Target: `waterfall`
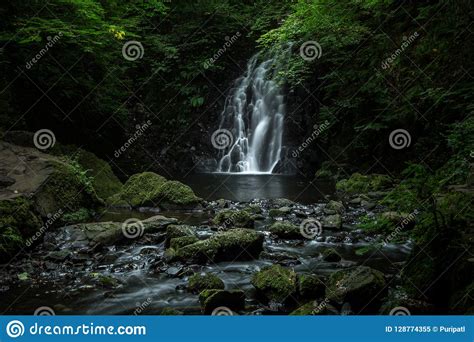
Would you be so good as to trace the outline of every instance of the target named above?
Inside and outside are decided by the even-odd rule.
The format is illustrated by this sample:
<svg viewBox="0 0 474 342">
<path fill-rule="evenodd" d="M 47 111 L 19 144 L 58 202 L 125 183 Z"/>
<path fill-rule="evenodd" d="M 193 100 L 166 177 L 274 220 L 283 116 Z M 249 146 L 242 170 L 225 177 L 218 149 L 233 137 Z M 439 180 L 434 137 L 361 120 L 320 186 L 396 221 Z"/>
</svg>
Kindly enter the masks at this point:
<svg viewBox="0 0 474 342">
<path fill-rule="evenodd" d="M 278 54 L 274 53 L 263 56 L 259 52 L 248 61 L 245 74 L 235 81 L 235 86 L 226 100 L 221 116 L 220 130 L 228 130 L 231 134 L 231 144 L 220 152 L 217 172 L 271 173 L 280 159 L 285 112 L 285 105 L 283 92 L 277 81 L 277 74 L 286 66 L 291 50 L 291 45 L 282 53 Z"/>
</svg>

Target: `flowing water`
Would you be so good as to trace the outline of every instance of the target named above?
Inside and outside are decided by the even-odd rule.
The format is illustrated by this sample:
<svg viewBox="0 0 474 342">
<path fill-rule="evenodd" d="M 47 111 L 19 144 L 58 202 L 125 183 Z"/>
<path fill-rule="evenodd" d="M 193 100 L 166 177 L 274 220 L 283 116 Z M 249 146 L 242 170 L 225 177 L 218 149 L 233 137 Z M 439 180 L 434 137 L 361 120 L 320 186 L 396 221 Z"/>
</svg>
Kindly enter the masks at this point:
<svg viewBox="0 0 474 342">
<path fill-rule="evenodd" d="M 220 129 L 230 131 L 232 137 L 230 145 L 221 153 L 217 171 L 222 172 L 271 173 L 279 161 L 282 147 L 282 139 L 285 108 L 284 96 L 281 88 L 277 81 L 278 74 L 286 65 L 285 61 L 290 56 L 290 46 L 283 55 L 271 55 L 263 56 L 259 53 L 255 55 L 248 61 L 246 74 L 236 80 L 234 89 L 226 101 L 225 107 L 221 115 Z"/>
</svg>

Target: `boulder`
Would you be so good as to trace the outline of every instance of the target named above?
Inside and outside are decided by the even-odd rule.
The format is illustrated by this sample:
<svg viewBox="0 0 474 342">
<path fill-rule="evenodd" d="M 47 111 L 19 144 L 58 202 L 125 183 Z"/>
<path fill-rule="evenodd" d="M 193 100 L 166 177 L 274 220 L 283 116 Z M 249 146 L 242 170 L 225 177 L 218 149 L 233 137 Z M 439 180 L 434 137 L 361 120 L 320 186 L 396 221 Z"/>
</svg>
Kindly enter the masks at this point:
<svg viewBox="0 0 474 342">
<path fill-rule="evenodd" d="M 224 289 L 224 282 L 217 276 L 213 274 L 208 273 L 204 274 L 200 274 L 196 273 L 189 278 L 188 283 L 188 290 L 192 293 L 198 294 L 205 290 L 218 289 Z"/>
<path fill-rule="evenodd" d="M 280 303 L 291 301 L 293 300 L 292 296 L 296 296 L 297 292 L 297 278 L 296 274 L 293 270 L 285 268 L 279 265 L 273 265 L 264 268 L 253 276 L 251 282 L 256 289 L 259 296 L 267 301 L 279 302 Z"/>
<path fill-rule="evenodd" d="M 200 263 L 213 262 L 257 259 L 263 248 L 264 235 L 249 229 L 238 228 L 231 230 L 217 233 L 206 240 L 202 240 L 178 249 L 172 257 L 172 260 L 176 260 L 184 262 L 196 262 Z"/>
<path fill-rule="evenodd" d="M 329 215 L 324 217 L 322 221 L 322 224 L 323 228 L 330 229 L 341 229 L 342 225 L 342 219 L 341 215 L 337 214 L 333 214 L 335 215 Z"/>
<path fill-rule="evenodd" d="M 244 228 L 252 228 L 254 224 L 254 221 L 250 213 L 246 210 L 223 210 L 218 212 L 213 219 L 213 224 L 227 228 L 237 227 Z"/>
<path fill-rule="evenodd" d="M 189 237 L 196 237 L 195 231 L 194 230 L 192 226 L 186 225 L 178 225 L 172 224 L 166 227 L 166 234 L 165 247 L 170 247 L 171 240 L 176 238 Z"/>
<path fill-rule="evenodd" d="M 361 310 L 370 311 L 379 306 L 380 300 L 383 296 L 386 285 L 383 273 L 366 266 L 359 266 L 354 268 L 340 270 L 332 273 L 327 283 L 326 296 L 329 300 L 342 304 L 346 302 L 350 303 L 353 310 L 358 314 Z"/>
<path fill-rule="evenodd" d="M 245 310 L 245 295 L 243 291 L 239 290 L 226 291 L 224 290 L 214 289 L 212 290 L 205 290 L 200 293 L 199 299 L 203 313 L 207 315 L 214 313 L 216 315 L 231 315 L 233 311 Z"/>
<path fill-rule="evenodd" d="M 304 239 L 304 237 L 301 233 L 299 227 L 287 221 L 280 221 L 273 223 L 269 228 L 270 233 L 282 239 Z"/>
<path fill-rule="evenodd" d="M 302 274 L 298 276 L 298 292 L 299 298 L 306 299 L 314 299 L 319 298 L 324 296 L 326 287 L 322 278 L 318 276 L 309 274 Z"/>
<path fill-rule="evenodd" d="M 331 262 L 339 262 L 342 258 L 340 254 L 334 249 L 332 248 L 330 248 L 325 250 L 321 253 L 324 261 Z"/>
<path fill-rule="evenodd" d="M 341 201 L 336 201 L 332 200 L 326 205 L 325 209 L 333 211 L 337 213 L 342 214 L 345 210 L 345 208 Z"/>
</svg>

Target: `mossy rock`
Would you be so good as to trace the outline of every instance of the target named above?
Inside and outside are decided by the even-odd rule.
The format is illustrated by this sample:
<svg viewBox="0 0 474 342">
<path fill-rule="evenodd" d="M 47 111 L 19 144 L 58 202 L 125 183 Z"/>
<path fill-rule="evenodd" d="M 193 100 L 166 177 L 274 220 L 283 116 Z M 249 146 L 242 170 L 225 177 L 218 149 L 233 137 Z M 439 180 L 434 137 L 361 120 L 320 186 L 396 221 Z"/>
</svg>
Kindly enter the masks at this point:
<svg viewBox="0 0 474 342">
<path fill-rule="evenodd" d="M 184 236 L 182 237 L 172 238 L 169 243 L 169 247 L 175 250 L 194 243 L 200 240 L 195 236 Z"/>
<path fill-rule="evenodd" d="M 93 217 L 94 214 L 89 209 L 85 208 L 80 208 L 78 211 L 64 214 L 61 218 L 61 221 L 66 224 L 71 224 L 82 223 L 90 221 Z"/>
<path fill-rule="evenodd" d="M 254 221 L 251 214 L 245 210 L 223 210 L 218 212 L 213 219 L 213 223 L 220 226 L 227 227 L 253 228 Z"/>
<path fill-rule="evenodd" d="M 197 242 L 178 249 L 172 259 L 186 262 L 197 262 L 201 263 L 212 262 L 257 259 L 263 248 L 264 235 L 249 229 L 238 228 L 218 233 L 205 240 L 201 240 Z"/>
<path fill-rule="evenodd" d="M 321 221 L 323 228 L 330 229 L 341 229 L 342 227 L 342 216 L 339 214 L 333 214 L 335 215 L 330 215 L 323 217 L 322 222 Z"/>
<path fill-rule="evenodd" d="M 123 185 L 113 172 L 109 164 L 92 153 L 84 150 L 80 150 L 77 157 L 77 161 L 83 168 L 87 170 L 89 175 L 93 177 L 93 186 L 97 194 L 101 199 L 105 200 L 116 193 L 120 191 Z"/>
<path fill-rule="evenodd" d="M 148 203 L 157 204 L 161 207 L 165 209 L 182 208 L 190 207 L 194 207 L 201 203 L 202 199 L 196 196 L 193 191 L 190 187 L 178 181 L 168 181 L 163 184 L 160 187 L 156 192 L 152 193 L 150 197 L 145 201 Z"/>
<path fill-rule="evenodd" d="M 190 187 L 178 181 L 169 181 L 165 178 L 153 172 L 146 172 L 138 174 L 132 175 L 124 185 L 121 192 L 117 195 L 109 197 L 108 203 L 116 203 L 121 206 L 125 200 L 131 207 L 148 206 L 160 207 L 164 209 L 187 208 L 193 208 L 199 205 L 203 200 L 196 196 Z"/>
<path fill-rule="evenodd" d="M 234 290 L 228 291 L 224 290 L 213 289 L 209 290 L 205 290 L 200 293 L 199 299 L 203 313 L 208 315 L 213 313 L 214 309 L 222 307 L 234 311 L 239 311 L 245 309 L 245 295 L 243 291 L 239 290 Z"/>
<path fill-rule="evenodd" d="M 169 225 L 166 229 L 166 234 L 165 247 L 170 247 L 171 243 L 171 240 L 176 238 L 191 237 L 196 237 L 195 231 L 192 226 L 186 225 L 179 225 L 171 224 L 173 225 Z"/>
<path fill-rule="evenodd" d="M 333 211 L 339 214 L 340 214 L 344 213 L 345 209 L 345 208 L 342 202 L 332 200 L 328 202 L 325 208 L 325 209 Z"/>
<path fill-rule="evenodd" d="M 348 179 L 344 179 L 336 183 L 336 189 L 352 194 L 360 193 L 364 193 L 378 191 L 390 188 L 393 184 L 392 180 L 389 176 L 385 175 L 377 174 L 367 175 L 363 175 L 359 173 L 355 173 Z"/>
<path fill-rule="evenodd" d="M 383 273 L 366 266 L 359 266 L 354 268 L 340 270 L 332 273 L 327 283 L 326 296 L 329 300 L 342 304 L 348 302 L 356 313 L 361 309 L 368 310 L 372 310 L 380 304 L 379 300 L 383 297 L 386 285 Z"/>
<path fill-rule="evenodd" d="M 55 163 L 55 169 L 45 182 L 34 195 L 33 198 L 35 209 L 41 216 L 46 217 L 61 211 L 65 213 L 73 213 L 83 208 L 95 209 L 101 207 L 104 203 L 99 198 L 95 192 L 93 186 L 77 167 L 72 164 L 64 163 Z"/>
<path fill-rule="evenodd" d="M 31 244 L 27 242 L 37 233 L 38 233 L 43 225 L 43 223 L 39 216 L 34 212 L 32 204 L 28 199 L 22 197 L 18 197 L 14 199 L 4 200 L 0 201 L 0 262 L 5 261 L 13 256 L 22 248 L 26 246 L 25 243 Z"/>
<path fill-rule="evenodd" d="M 252 285 L 256 288 L 258 295 L 268 301 L 285 302 L 291 300 L 291 296 L 295 296 L 297 291 L 297 278 L 296 274 L 293 270 L 277 265 L 274 265 L 265 267 L 260 271 L 254 274 L 251 281 Z"/>
<path fill-rule="evenodd" d="M 208 273 L 204 274 L 200 274 L 196 273 L 189 278 L 188 283 L 188 290 L 192 293 L 198 294 L 205 290 L 217 289 L 221 289 L 223 290 L 225 286 L 223 281 L 217 276 L 213 274 Z"/>
<path fill-rule="evenodd" d="M 145 201 L 149 199 L 150 195 L 159 189 L 167 180 L 163 177 L 155 173 L 151 172 L 145 172 L 133 175 L 126 181 L 121 191 L 119 198 L 125 201 L 134 207 L 142 205 Z"/>
<path fill-rule="evenodd" d="M 273 218 L 278 217 L 283 217 L 287 215 L 291 212 L 291 208 L 287 207 L 283 207 L 276 209 L 274 208 L 269 210 L 269 216 Z"/>
<path fill-rule="evenodd" d="M 315 275 L 306 274 L 302 274 L 298 276 L 298 293 L 300 298 L 307 299 L 314 299 L 319 298 L 324 296 L 326 287 L 323 280 L 319 277 Z"/>
<path fill-rule="evenodd" d="M 323 249 L 322 256 L 323 260 L 327 262 L 339 262 L 342 258 L 340 254 L 333 248 L 329 248 L 324 250 Z"/>
<path fill-rule="evenodd" d="M 305 237 L 300 233 L 300 228 L 290 222 L 286 221 L 279 221 L 274 223 L 269 227 L 269 229 L 270 233 L 282 239 L 301 239 Z"/>
</svg>

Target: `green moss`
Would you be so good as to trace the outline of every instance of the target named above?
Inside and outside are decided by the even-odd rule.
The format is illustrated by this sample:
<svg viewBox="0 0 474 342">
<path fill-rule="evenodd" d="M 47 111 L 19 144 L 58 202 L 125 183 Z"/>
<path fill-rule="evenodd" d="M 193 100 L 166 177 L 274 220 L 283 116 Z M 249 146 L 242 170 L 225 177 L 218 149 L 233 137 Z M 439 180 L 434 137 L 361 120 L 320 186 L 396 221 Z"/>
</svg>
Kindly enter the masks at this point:
<svg viewBox="0 0 474 342">
<path fill-rule="evenodd" d="M 39 190 L 34 197 L 35 206 L 39 213 L 44 217 L 50 214 L 57 213 L 60 209 L 66 213 L 72 213 L 84 208 L 94 209 L 104 204 L 97 196 L 92 185 L 90 178 L 85 175 L 85 171 L 81 170 L 75 163 L 57 163 L 54 171 L 43 186 Z"/>
<path fill-rule="evenodd" d="M 285 239 L 297 239 L 304 238 L 301 234 L 299 227 L 287 221 L 279 221 L 274 223 L 269 227 L 269 231 L 273 234 L 280 238 Z"/>
<path fill-rule="evenodd" d="M 336 189 L 349 193 L 355 194 L 356 193 L 366 193 L 372 191 L 378 191 L 386 189 L 392 186 L 392 181 L 390 177 L 386 175 L 375 174 L 369 175 L 363 175 L 359 173 L 355 173 L 348 179 L 344 179 L 336 183 Z"/>
<path fill-rule="evenodd" d="M 190 187 L 178 181 L 167 181 L 164 177 L 152 172 L 143 172 L 145 173 L 136 174 L 130 177 L 124 185 L 121 192 L 117 195 L 109 197 L 108 203 L 123 204 L 123 200 L 133 207 L 142 206 L 157 206 L 165 208 L 176 206 L 194 206 L 200 203 L 202 199 L 196 196 Z"/>
<path fill-rule="evenodd" d="M 266 299 L 280 302 L 285 300 L 290 296 L 295 294 L 297 289 L 297 280 L 296 273 L 292 270 L 283 267 L 279 265 L 273 265 L 264 268 L 253 276 L 251 282 L 258 292 L 266 298 Z"/>
<path fill-rule="evenodd" d="M 120 191 L 123 185 L 113 172 L 109 164 L 92 153 L 82 150 L 80 150 L 78 154 L 77 161 L 83 168 L 87 170 L 89 175 L 93 177 L 93 186 L 97 194 L 100 198 L 105 199 Z"/>
<path fill-rule="evenodd" d="M 188 283 L 188 290 L 193 293 L 200 293 L 205 290 L 218 289 L 224 289 L 224 284 L 222 280 L 218 277 L 216 275 L 207 273 L 203 275 L 201 274 L 195 274 L 190 277 Z"/>
<path fill-rule="evenodd" d="M 0 260 L 10 257 L 25 246 L 25 241 L 33 236 L 41 227 L 43 223 L 39 217 L 34 212 L 33 207 L 30 201 L 22 197 L 20 197 L 13 199 L 0 201 Z"/>
<path fill-rule="evenodd" d="M 218 212 L 213 219 L 213 223 L 220 226 L 231 227 L 251 228 L 254 224 L 254 220 L 249 212 L 245 210 L 223 210 Z"/>
<path fill-rule="evenodd" d="M 176 181 L 167 181 L 158 188 L 155 192 L 151 193 L 149 198 L 147 199 L 146 203 L 158 204 L 163 207 L 166 207 L 170 205 L 187 206 L 191 205 L 196 205 L 202 201 L 202 199 L 196 196 L 193 191 L 190 187 L 180 182 Z"/>
<path fill-rule="evenodd" d="M 68 213 L 64 214 L 61 218 L 61 221 L 66 224 L 71 224 L 88 222 L 92 219 L 93 215 L 89 209 L 85 208 L 82 208 L 77 211 L 72 213 Z"/>
<path fill-rule="evenodd" d="M 154 192 L 166 182 L 165 178 L 155 173 L 151 172 L 143 172 L 145 173 L 136 174 L 131 176 L 124 185 L 120 194 L 120 199 L 127 201 L 130 205 L 135 207 L 141 205 L 150 198 L 152 192 Z"/>
<path fill-rule="evenodd" d="M 170 248 L 175 249 L 175 250 L 194 243 L 200 240 L 197 237 L 193 236 L 183 236 L 185 237 L 181 237 L 173 238 L 171 239 L 169 244 Z"/>
<path fill-rule="evenodd" d="M 205 240 L 201 240 L 197 242 L 178 249 L 174 255 L 174 259 L 189 262 L 206 262 L 210 261 L 214 262 L 221 261 L 246 260 L 257 258 L 263 248 L 263 235 L 250 229 L 237 228 L 232 230 L 218 233 Z"/>
</svg>

